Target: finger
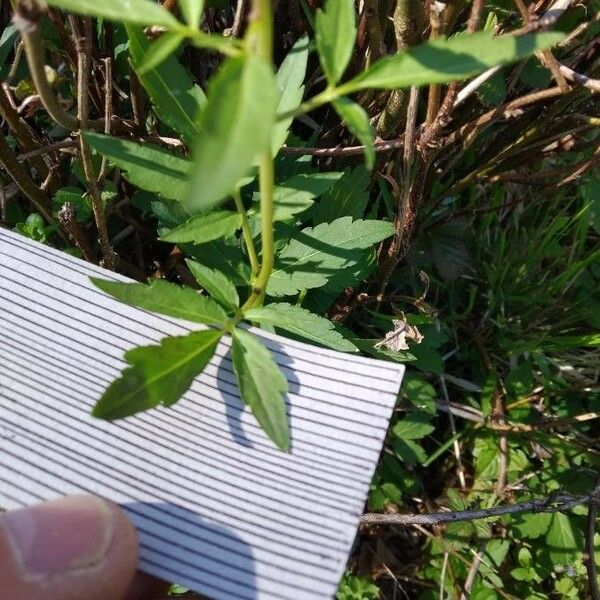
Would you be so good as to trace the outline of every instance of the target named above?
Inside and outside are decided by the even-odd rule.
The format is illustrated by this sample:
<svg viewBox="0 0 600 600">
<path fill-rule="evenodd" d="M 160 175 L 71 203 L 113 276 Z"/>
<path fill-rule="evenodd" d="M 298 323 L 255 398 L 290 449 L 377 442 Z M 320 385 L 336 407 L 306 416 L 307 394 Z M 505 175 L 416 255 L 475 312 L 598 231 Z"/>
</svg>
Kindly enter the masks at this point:
<svg viewBox="0 0 600 600">
<path fill-rule="evenodd" d="M 73 496 L 6 513 L 0 517 L 0 600 L 122 600 L 134 576 L 138 554 L 137 537 L 133 526 L 117 506 L 101 499 L 89 496 Z"/>
</svg>

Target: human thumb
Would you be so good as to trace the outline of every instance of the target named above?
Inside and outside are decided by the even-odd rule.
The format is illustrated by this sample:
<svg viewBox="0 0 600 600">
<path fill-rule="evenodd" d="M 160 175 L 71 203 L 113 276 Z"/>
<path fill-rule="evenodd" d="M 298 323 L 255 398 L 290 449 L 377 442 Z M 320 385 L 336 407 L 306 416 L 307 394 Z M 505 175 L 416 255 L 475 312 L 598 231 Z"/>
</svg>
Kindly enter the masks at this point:
<svg viewBox="0 0 600 600">
<path fill-rule="evenodd" d="M 122 600 L 135 573 L 138 555 L 137 537 L 133 526 L 118 507 L 102 499 L 90 496 L 72 496 L 9 512 L 0 515 L 0 600 Z"/>
</svg>

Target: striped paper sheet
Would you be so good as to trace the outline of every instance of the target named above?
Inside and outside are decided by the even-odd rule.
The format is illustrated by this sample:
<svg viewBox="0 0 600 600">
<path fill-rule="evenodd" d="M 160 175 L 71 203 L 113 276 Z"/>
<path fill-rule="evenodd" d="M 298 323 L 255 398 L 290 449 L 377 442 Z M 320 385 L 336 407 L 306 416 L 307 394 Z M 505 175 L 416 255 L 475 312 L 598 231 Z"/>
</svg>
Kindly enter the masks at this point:
<svg viewBox="0 0 600 600">
<path fill-rule="evenodd" d="M 123 366 L 122 352 L 138 344 L 156 343 L 166 334 L 180 335 L 192 330 L 191 324 L 123 305 L 94 288 L 87 278 L 91 275 L 122 279 L 114 274 L 0 228 L 0 506 L 9 509 L 76 492 L 89 492 L 114 500 L 124 508 L 137 527 L 141 545 L 141 570 L 218 599 L 297 599 L 331 598 L 345 567 L 403 374 L 403 366 L 335 352 L 261 333 L 288 378 L 291 388 L 287 399 L 293 446 L 289 455 L 276 450 L 239 401 L 226 342 L 221 344 L 214 359 L 179 403 L 110 424 L 90 417 L 90 409 Z"/>
</svg>

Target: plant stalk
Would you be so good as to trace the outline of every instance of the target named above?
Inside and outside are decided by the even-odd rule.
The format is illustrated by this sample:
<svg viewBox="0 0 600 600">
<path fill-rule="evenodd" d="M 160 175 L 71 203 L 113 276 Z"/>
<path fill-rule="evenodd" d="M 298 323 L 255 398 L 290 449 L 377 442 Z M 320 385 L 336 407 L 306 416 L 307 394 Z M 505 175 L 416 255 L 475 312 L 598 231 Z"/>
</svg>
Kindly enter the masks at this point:
<svg viewBox="0 0 600 600">
<path fill-rule="evenodd" d="M 260 270 L 260 264 L 254 243 L 248 220 L 247 214 L 242 202 L 239 190 L 236 189 L 233 196 L 236 207 L 242 218 L 242 232 L 251 265 L 253 277 L 257 277 Z"/>
<path fill-rule="evenodd" d="M 260 204 L 261 222 L 262 263 L 251 293 L 242 308 L 242 312 L 257 304 L 262 303 L 269 278 L 273 269 L 275 252 L 273 223 L 274 219 L 273 193 L 274 179 L 274 167 L 270 149 L 266 149 L 260 158 L 259 171 Z M 271 0 L 253 0 L 251 17 L 252 21 L 249 29 L 248 42 L 248 50 L 269 64 L 272 65 L 273 39 L 273 29 Z"/>
</svg>

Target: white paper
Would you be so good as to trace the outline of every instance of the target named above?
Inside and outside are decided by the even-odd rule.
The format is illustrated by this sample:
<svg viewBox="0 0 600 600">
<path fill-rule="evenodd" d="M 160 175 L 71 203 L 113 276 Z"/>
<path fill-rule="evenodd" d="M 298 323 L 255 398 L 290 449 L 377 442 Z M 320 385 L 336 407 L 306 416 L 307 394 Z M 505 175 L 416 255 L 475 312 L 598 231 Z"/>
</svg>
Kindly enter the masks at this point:
<svg viewBox="0 0 600 600">
<path fill-rule="evenodd" d="M 288 410 L 292 435 L 292 453 L 282 453 L 274 447 L 239 400 L 226 343 L 221 344 L 209 366 L 179 403 L 110 424 L 90 417 L 91 407 L 123 367 L 122 352 L 137 345 L 156 343 L 165 335 L 183 334 L 199 326 L 129 307 L 103 294 L 88 281 L 89 275 L 124 278 L 5 230 L 0 230 L 0 506 L 10 509 L 77 492 L 92 492 L 120 503 L 137 527 L 141 543 L 141 570 L 218 599 L 301 599 L 331 598 L 343 572 L 403 375 L 403 366 L 340 353 L 261 333 L 289 380 Z"/>
</svg>

